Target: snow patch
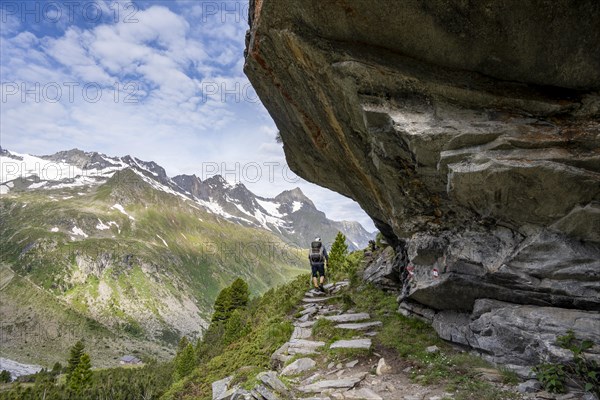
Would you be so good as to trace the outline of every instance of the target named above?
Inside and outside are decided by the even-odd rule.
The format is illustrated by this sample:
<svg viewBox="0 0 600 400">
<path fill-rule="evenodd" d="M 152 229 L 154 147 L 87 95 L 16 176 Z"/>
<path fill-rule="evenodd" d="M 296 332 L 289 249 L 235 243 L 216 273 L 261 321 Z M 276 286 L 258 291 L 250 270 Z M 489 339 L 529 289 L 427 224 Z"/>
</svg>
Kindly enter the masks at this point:
<svg viewBox="0 0 600 400">
<path fill-rule="evenodd" d="M 239 204 L 235 204 L 236 207 L 243 213 L 248 215 L 252 215 L 251 213 L 246 210 L 243 206 Z"/>
<path fill-rule="evenodd" d="M 119 211 L 123 214 L 127 216 L 128 216 L 129 219 L 134 220 L 135 220 L 135 218 L 128 214 L 125 210 L 123 206 L 119 204 L 116 204 L 112 206 L 111 209 L 115 209 Z"/>
<path fill-rule="evenodd" d="M 14 183 L 13 182 L 10 182 L 6 183 L 6 185 L 7 187 L 12 189 L 14 187 Z"/>
<path fill-rule="evenodd" d="M 185 200 L 189 200 L 190 199 L 181 193 L 176 191 L 165 185 L 160 183 L 155 180 L 148 177 L 141 172 L 137 170 L 133 169 L 132 171 L 136 174 L 147 183 L 155 189 L 170 194 L 177 196 Z"/>
<path fill-rule="evenodd" d="M 281 205 L 281 204 L 269 201 L 264 200 L 256 199 L 257 201 L 260 205 L 269 215 L 280 218 L 284 216 L 278 211 L 278 209 Z"/>
<path fill-rule="evenodd" d="M 7 194 L 10 190 L 7 186 L 3 185 L 1 185 L 0 188 L 0 195 L 2 195 Z"/>
<path fill-rule="evenodd" d="M 53 185 L 47 188 L 58 189 L 70 188 L 82 186 L 94 185 L 98 183 L 98 180 L 90 177 L 84 176 L 77 176 L 73 181 L 73 182 L 66 183 L 62 183 L 55 185 Z"/>
<path fill-rule="evenodd" d="M 109 221 L 108 224 L 109 226 L 113 226 L 113 225 L 117 227 L 118 232 L 120 235 L 121 231 L 119 225 L 114 221 Z M 113 237 L 114 239 L 114 236 Z"/>
<path fill-rule="evenodd" d="M 50 231 L 55 233 L 58 232 L 59 232 L 59 228 L 57 227 L 53 227 Z"/>
<path fill-rule="evenodd" d="M 98 218 L 99 223 L 96 225 L 96 229 L 101 230 L 106 230 L 110 229 L 110 226 L 107 225 L 102 222 L 100 218 Z"/>
<path fill-rule="evenodd" d="M 11 374 L 11 378 L 15 379 L 20 376 L 33 374 L 40 371 L 43 367 L 36 365 L 32 365 L 20 363 L 9 359 L 4 358 L 0 358 L 0 369 L 6 370 Z"/>
<path fill-rule="evenodd" d="M 61 199 L 66 200 L 73 198 L 73 196 L 66 196 Z"/>
<path fill-rule="evenodd" d="M 293 209 L 292 208 L 292 212 L 295 212 L 301 209 L 303 205 L 303 203 L 298 201 L 294 201 L 292 205 Z"/>
<path fill-rule="evenodd" d="M 28 186 L 29 189 L 35 189 L 40 188 L 46 185 L 47 183 L 47 181 L 42 181 L 40 182 L 34 183 Z"/>
<path fill-rule="evenodd" d="M 78 186 L 86 182 L 97 182 L 91 177 L 100 177 L 105 178 L 111 176 L 117 171 L 128 166 L 122 162 L 115 166 L 99 170 L 95 169 L 83 169 L 67 163 L 63 160 L 59 162 L 43 159 L 32 155 L 10 152 L 11 155 L 21 158 L 20 160 L 9 156 L 0 156 L 0 184 L 20 178 L 28 178 L 36 175 L 40 180 L 39 185 L 44 181 L 58 182 L 73 178 L 74 182 L 64 187 Z M 41 186 L 29 186 L 33 189 Z M 77 178 L 87 178 L 82 180 L 77 180 Z M 115 164 L 115 159 L 110 162 Z"/>
<path fill-rule="evenodd" d="M 76 226 L 74 226 L 71 231 L 70 233 L 71 233 L 78 236 L 82 236 L 86 238 L 89 236 L 83 231 L 83 230 Z"/>
</svg>

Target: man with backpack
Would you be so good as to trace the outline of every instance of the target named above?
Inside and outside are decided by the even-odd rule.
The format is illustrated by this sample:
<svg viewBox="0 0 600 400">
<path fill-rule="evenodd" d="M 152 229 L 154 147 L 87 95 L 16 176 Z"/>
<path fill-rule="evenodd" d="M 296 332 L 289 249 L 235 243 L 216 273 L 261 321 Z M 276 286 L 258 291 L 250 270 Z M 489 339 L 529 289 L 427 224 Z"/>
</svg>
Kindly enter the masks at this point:
<svg viewBox="0 0 600 400">
<path fill-rule="evenodd" d="M 315 288 L 325 292 L 323 285 L 325 277 L 325 263 L 328 262 L 328 255 L 324 245 L 322 243 L 320 237 L 316 237 L 311 243 L 311 248 L 310 248 L 308 257 L 310 262 L 312 271 L 313 283 Z"/>
</svg>

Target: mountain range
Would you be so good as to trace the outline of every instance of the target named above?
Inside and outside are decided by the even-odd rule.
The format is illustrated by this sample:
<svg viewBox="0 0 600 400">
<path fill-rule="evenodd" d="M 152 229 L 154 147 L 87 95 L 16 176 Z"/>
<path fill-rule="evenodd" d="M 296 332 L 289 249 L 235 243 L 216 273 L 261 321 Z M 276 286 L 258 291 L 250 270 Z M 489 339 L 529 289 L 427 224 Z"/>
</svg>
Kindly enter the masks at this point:
<svg viewBox="0 0 600 400">
<path fill-rule="evenodd" d="M 346 234 L 350 248 L 363 248 L 372 236 L 359 223 L 330 221 L 298 188 L 283 192 L 274 198 L 258 197 L 242 184 L 231 184 L 218 175 L 202 180 L 191 174 L 170 178 L 161 166 L 132 157 L 110 157 L 102 154 L 71 150 L 40 157 L 0 149 L 0 239 L 2 246 L 0 265 L 1 356 L 47 366 L 62 359 L 76 340 L 84 337 L 97 365 L 111 365 L 126 352 L 159 359 L 169 358 L 180 336 L 199 337 L 210 319 L 214 299 L 220 290 L 238 276 L 248 281 L 252 293 L 260 293 L 308 269 L 305 249 L 316 231 L 329 244 L 338 230 Z"/>
<path fill-rule="evenodd" d="M 245 226 L 261 228 L 271 231 L 287 243 L 306 248 L 315 235 L 321 236 L 326 243 L 332 243 L 338 231 L 345 233 L 350 250 L 363 249 L 374 236 L 355 221 L 334 221 L 327 218 L 299 188 L 285 191 L 273 198 L 264 198 L 253 193 L 242 183 L 230 184 L 219 174 L 203 180 L 195 175 L 179 175 L 172 178 L 168 177 L 164 169 L 153 161 L 147 162 L 131 156 L 111 157 L 95 152 L 85 152 L 75 149 L 39 157 L 23 154 L 19 154 L 0 148 L 3 166 L 0 182 L 0 193 L 5 194 L 13 190 L 56 189 L 98 185 L 105 182 L 116 173 L 129 169 L 157 190 L 182 197 L 225 219 Z"/>
</svg>

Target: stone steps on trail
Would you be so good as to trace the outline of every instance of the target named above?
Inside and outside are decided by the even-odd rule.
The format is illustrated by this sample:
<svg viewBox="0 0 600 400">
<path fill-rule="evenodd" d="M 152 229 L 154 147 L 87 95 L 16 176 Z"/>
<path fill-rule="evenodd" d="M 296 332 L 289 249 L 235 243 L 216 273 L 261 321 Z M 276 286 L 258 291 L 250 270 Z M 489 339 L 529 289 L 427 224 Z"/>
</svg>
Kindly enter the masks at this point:
<svg viewBox="0 0 600 400">
<path fill-rule="evenodd" d="M 299 326 L 295 327 L 291 337 L 292 340 L 297 339 L 307 339 L 311 337 L 312 335 L 312 328 L 310 327 L 297 327 Z"/>
<path fill-rule="evenodd" d="M 296 360 L 288 365 L 281 371 L 280 375 L 284 376 L 289 375 L 296 375 L 308 371 L 312 369 L 316 366 L 316 362 L 309 358 L 301 358 Z"/>
<path fill-rule="evenodd" d="M 335 297 L 329 296 L 327 297 L 305 297 L 301 300 L 305 303 L 318 303 L 325 302 L 334 298 Z"/>
<path fill-rule="evenodd" d="M 340 323 L 356 322 L 361 321 L 367 320 L 371 318 L 368 313 L 351 313 L 346 314 L 342 314 L 331 316 L 325 316 L 324 318 L 330 321 Z"/>
<path fill-rule="evenodd" d="M 327 295 L 327 293 L 316 289 L 312 289 L 306 292 L 305 293 L 305 297 L 311 297 L 309 298 L 319 297 L 323 297 Z"/>
<path fill-rule="evenodd" d="M 335 327 L 340 329 L 357 330 L 367 330 L 376 327 L 382 326 L 382 322 L 378 321 L 371 321 L 373 322 L 355 323 L 344 323 L 335 325 Z"/>
<path fill-rule="evenodd" d="M 305 354 L 312 354 L 317 353 L 317 349 L 321 348 L 321 347 L 325 346 L 325 342 L 319 341 L 314 341 L 302 339 L 293 339 L 288 342 L 287 353 L 288 355 Z"/>
<path fill-rule="evenodd" d="M 371 339 L 365 339 L 339 340 L 330 345 L 330 349 L 370 349 L 372 345 Z"/>
<path fill-rule="evenodd" d="M 341 289 L 350 285 L 350 281 L 340 281 L 335 283 L 331 283 L 324 285 L 324 289 L 331 293 L 336 293 L 341 290 Z"/>
<path fill-rule="evenodd" d="M 316 322 L 315 320 L 310 320 L 308 321 L 300 322 L 298 321 L 293 323 L 294 327 L 308 328 L 313 326 Z"/>
<path fill-rule="evenodd" d="M 363 380 L 361 377 L 350 377 L 352 378 L 347 378 L 331 380 L 324 380 L 320 381 L 310 384 L 297 387 L 297 391 L 298 390 L 304 393 L 321 393 L 327 390 L 344 389 L 350 389 L 354 387 Z"/>
<path fill-rule="evenodd" d="M 309 307 L 307 307 L 303 310 L 298 313 L 302 316 L 307 315 L 307 314 L 312 315 L 318 312 L 319 310 L 319 308 L 311 304 L 311 306 Z"/>
</svg>

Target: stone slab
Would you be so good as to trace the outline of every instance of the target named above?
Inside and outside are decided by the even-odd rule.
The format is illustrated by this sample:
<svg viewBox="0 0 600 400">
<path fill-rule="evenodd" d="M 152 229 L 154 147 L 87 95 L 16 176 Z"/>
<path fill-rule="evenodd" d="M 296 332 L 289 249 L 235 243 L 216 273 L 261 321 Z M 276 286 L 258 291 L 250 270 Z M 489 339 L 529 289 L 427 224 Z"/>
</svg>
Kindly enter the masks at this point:
<svg viewBox="0 0 600 400">
<path fill-rule="evenodd" d="M 332 349 L 340 348 L 341 349 L 370 349 L 372 345 L 371 339 L 355 339 L 351 340 L 340 340 L 333 343 L 330 347 Z"/>
<path fill-rule="evenodd" d="M 321 393 L 324 391 L 334 389 L 348 389 L 352 388 L 362 380 L 359 378 L 345 378 L 343 379 L 329 380 L 325 380 L 321 381 L 308 385 L 298 387 L 298 390 L 305 393 Z"/>
<path fill-rule="evenodd" d="M 352 314 L 342 314 L 333 316 L 329 316 L 323 317 L 330 321 L 335 322 L 344 323 L 351 322 L 355 322 L 362 321 L 370 319 L 370 315 L 367 313 L 356 313 Z"/>
<path fill-rule="evenodd" d="M 344 323 L 336 325 L 335 327 L 340 329 L 359 330 L 365 330 L 376 327 L 380 326 L 383 324 L 379 321 L 371 321 L 373 322 L 357 323 Z"/>
</svg>

